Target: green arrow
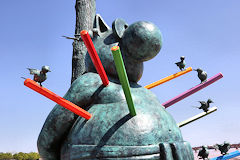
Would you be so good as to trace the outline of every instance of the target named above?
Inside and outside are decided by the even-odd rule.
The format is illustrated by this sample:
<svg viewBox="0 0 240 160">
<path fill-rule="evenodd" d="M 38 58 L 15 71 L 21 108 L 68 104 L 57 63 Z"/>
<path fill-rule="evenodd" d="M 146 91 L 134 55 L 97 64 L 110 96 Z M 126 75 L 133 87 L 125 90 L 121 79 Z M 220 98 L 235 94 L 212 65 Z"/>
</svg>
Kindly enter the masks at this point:
<svg viewBox="0 0 240 160">
<path fill-rule="evenodd" d="M 111 49 L 114 59 L 115 64 L 119 78 L 121 84 L 123 89 L 124 93 L 128 106 L 129 111 L 131 116 L 135 116 L 136 114 L 136 113 L 132 97 L 130 89 L 130 87 L 128 79 L 125 68 L 122 57 L 119 46 L 115 46 L 111 48 Z"/>
</svg>

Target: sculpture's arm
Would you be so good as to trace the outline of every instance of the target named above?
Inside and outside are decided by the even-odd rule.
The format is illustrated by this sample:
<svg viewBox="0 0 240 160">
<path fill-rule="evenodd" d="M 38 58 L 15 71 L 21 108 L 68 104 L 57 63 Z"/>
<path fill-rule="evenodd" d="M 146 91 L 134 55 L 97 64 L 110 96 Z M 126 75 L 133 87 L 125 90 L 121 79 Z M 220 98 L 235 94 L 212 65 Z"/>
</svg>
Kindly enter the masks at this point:
<svg viewBox="0 0 240 160">
<path fill-rule="evenodd" d="M 50 113 L 47 118 L 39 135 L 37 144 L 38 146 L 38 150 L 41 157 L 45 160 L 60 160 L 60 151 L 61 143 L 63 139 L 67 134 L 74 122 L 76 118 L 74 114 L 75 113 L 73 113 L 58 105 L 56 105 L 52 111 Z"/>
<path fill-rule="evenodd" d="M 59 160 L 60 158 L 60 151 L 61 143 L 64 138 L 65 137 L 75 121 L 77 117 L 74 113 L 58 105 L 56 105 L 50 113 L 47 118 L 45 122 L 38 138 L 38 149 L 41 157 L 45 160 Z M 69 90 L 64 97 L 66 99 L 76 104 L 76 102 L 72 96 L 70 95 L 74 94 L 72 89 L 70 88 Z"/>
<path fill-rule="evenodd" d="M 47 118 L 45 122 L 38 138 L 38 148 L 40 156 L 45 160 L 60 160 L 60 154 L 61 144 L 66 137 L 76 119 L 79 117 L 74 113 L 58 105 L 57 104 L 50 113 Z M 92 100 L 91 96 L 102 83 L 98 75 L 93 73 L 88 73 L 83 75 L 76 80 L 74 82 L 71 86 L 67 93 L 65 94 L 64 98 L 84 109 L 90 104 Z"/>
</svg>

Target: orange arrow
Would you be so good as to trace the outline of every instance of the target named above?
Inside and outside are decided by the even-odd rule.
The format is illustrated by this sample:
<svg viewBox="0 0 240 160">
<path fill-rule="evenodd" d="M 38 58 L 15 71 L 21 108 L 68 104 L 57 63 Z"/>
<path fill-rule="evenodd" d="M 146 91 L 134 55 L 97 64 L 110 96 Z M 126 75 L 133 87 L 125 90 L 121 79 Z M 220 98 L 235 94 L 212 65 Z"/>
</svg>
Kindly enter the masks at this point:
<svg viewBox="0 0 240 160">
<path fill-rule="evenodd" d="M 46 88 L 42 87 L 39 85 L 34 81 L 28 78 L 24 81 L 24 85 L 41 94 L 46 97 L 55 102 L 61 106 L 80 116 L 88 120 L 93 116 L 88 112 L 79 107 L 71 102 L 59 96 Z"/>
<path fill-rule="evenodd" d="M 166 82 L 178 77 L 187 73 L 193 70 L 192 69 L 190 66 L 188 69 L 187 67 L 187 69 L 176 73 L 164 78 L 152 83 L 148 85 L 144 86 L 144 88 L 150 89 L 155 87 Z"/>
</svg>

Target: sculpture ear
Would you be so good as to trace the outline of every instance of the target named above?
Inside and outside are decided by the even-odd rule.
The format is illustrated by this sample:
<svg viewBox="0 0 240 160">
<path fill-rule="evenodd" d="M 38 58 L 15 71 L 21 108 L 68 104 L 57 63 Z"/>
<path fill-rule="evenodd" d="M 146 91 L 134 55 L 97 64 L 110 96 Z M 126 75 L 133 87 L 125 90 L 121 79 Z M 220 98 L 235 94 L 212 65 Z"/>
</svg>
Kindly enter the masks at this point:
<svg viewBox="0 0 240 160">
<path fill-rule="evenodd" d="M 122 19 L 119 18 L 117 19 L 112 23 L 112 27 L 113 33 L 116 37 L 117 39 L 121 39 L 123 35 L 124 32 L 128 26 L 128 24 Z"/>
<path fill-rule="evenodd" d="M 96 14 L 94 22 L 94 24 L 93 28 L 96 29 L 97 29 L 99 35 L 104 32 L 108 31 L 110 28 L 104 21 L 102 17 L 98 14 Z"/>
</svg>

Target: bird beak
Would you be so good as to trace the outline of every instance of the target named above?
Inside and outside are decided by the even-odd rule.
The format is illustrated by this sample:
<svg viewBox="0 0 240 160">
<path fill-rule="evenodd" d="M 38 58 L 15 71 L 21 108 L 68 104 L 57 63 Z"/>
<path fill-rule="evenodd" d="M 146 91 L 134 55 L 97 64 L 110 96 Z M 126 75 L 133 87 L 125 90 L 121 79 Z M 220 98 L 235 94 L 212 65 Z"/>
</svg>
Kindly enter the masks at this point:
<svg viewBox="0 0 240 160">
<path fill-rule="evenodd" d="M 197 71 L 197 69 L 192 69 L 195 71 Z"/>
<path fill-rule="evenodd" d="M 47 72 L 52 72 L 50 70 Z"/>
</svg>

